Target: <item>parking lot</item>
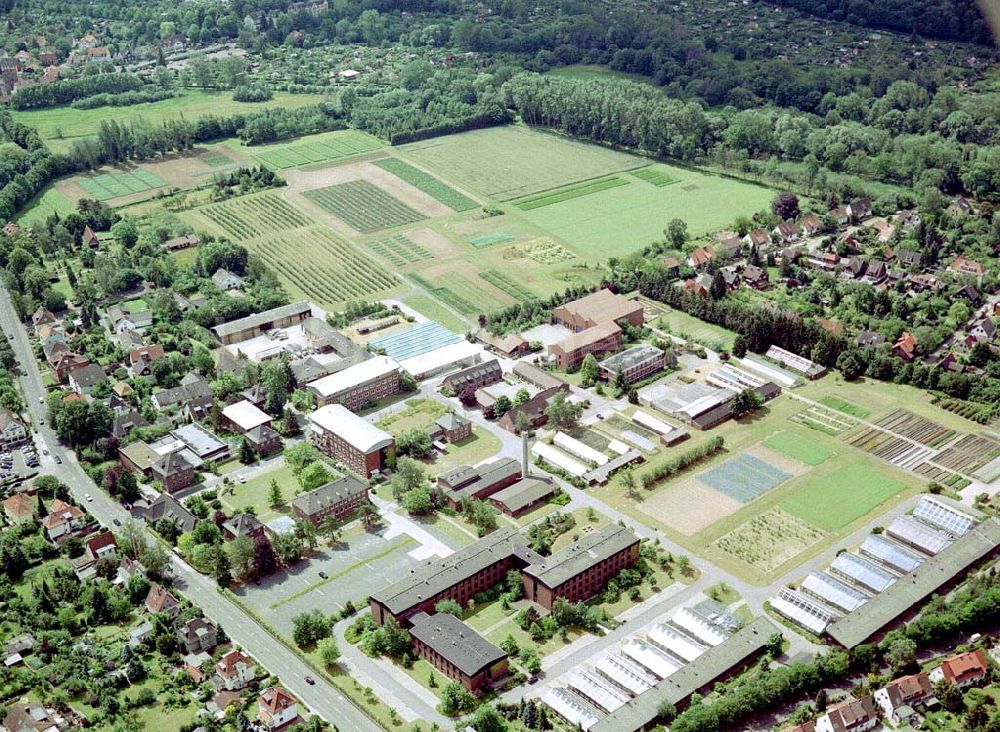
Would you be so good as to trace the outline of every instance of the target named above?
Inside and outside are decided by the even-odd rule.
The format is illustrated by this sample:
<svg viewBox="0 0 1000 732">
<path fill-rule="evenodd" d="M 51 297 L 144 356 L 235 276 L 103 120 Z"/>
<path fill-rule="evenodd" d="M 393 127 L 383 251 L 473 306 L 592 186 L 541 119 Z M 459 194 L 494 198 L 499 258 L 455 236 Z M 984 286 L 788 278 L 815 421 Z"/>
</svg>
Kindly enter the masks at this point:
<svg viewBox="0 0 1000 732">
<path fill-rule="evenodd" d="M 37 474 L 39 470 L 39 456 L 33 445 L 29 444 L 22 447 L 0 452 L 0 483 L 9 483 L 27 479 Z"/>
<path fill-rule="evenodd" d="M 405 533 L 386 540 L 376 532 L 351 532 L 342 542 L 331 547 L 322 545 L 314 555 L 297 563 L 289 569 L 274 573 L 257 585 L 249 584 L 236 592 L 264 618 L 282 632 L 290 634 L 293 626 L 292 618 L 303 611 L 316 609 L 329 614 L 342 609 L 347 601 L 366 602 L 370 593 L 400 579 L 419 563 L 408 555 L 420 545 Z"/>
</svg>

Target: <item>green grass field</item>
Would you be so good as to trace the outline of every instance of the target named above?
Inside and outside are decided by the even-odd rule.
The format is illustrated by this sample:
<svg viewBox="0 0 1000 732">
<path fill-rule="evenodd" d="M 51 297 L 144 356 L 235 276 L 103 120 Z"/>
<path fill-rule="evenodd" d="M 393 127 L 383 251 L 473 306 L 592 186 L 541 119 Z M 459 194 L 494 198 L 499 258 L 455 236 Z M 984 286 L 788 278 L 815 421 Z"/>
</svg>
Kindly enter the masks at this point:
<svg viewBox="0 0 1000 732">
<path fill-rule="evenodd" d="M 629 184 L 594 191 L 586 195 L 556 202 L 542 207 L 519 211 L 519 215 L 562 239 L 573 249 L 586 259 L 617 257 L 633 252 L 662 237 L 666 223 L 675 218 L 685 221 L 692 236 L 699 236 L 726 227 L 739 215 L 750 215 L 768 206 L 775 193 L 770 189 L 723 177 L 660 164 L 644 168 L 646 180 L 633 178 Z M 677 179 L 672 185 L 660 185 L 663 178 Z M 657 182 L 649 182 L 654 175 Z"/>
<path fill-rule="evenodd" d="M 775 434 L 762 442 L 764 446 L 782 453 L 807 465 L 813 466 L 821 464 L 831 456 L 832 452 L 817 444 L 815 440 L 810 440 L 797 433 L 786 431 Z"/>
<path fill-rule="evenodd" d="M 404 299 L 403 303 L 428 318 L 437 321 L 453 332 L 464 333 L 469 329 L 469 324 L 462 320 L 450 310 L 445 307 L 436 299 L 426 295 L 414 295 Z"/>
<path fill-rule="evenodd" d="M 843 465 L 820 481 L 811 481 L 781 503 L 782 508 L 812 524 L 828 531 L 835 531 L 866 515 L 887 500 L 907 489 L 904 484 L 865 464 L 857 462 Z"/>
<path fill-rule="evenodd" d="M 694 339 L 703 344 L 721 344 L 724 349 L 730 350 L 736 337 L 736 333 L 716 325 L 704 322 L 686 313 L 676 310 L 672 310 L 658 317 L 658 321 L 661 327 L 668 329 L 671 334 L 687 338 Z"/>
<path fill-rule="evenodd" d="M 820 400 L 821 403 L 833 409 L 858 418 L 864 419 L 870 414 L 869 410 L 854 404 L 835 396 L 827 396 Z"/>
<path fill-rule="evenodd" d="M 473 209 L 479 206 L 476 202 L 433 176 L 397 158 L 386 158 L 374 162 L 374 164 L 421 190 L 436 200 L 454 210 L 459 212 Z"/>
<path fill-rule="evenodd" d="M 303 195 L 325 211 L 332 214 L 360 232 L 367 233 L 415 222 L 424 219 L 424 215 L 408 206 L 380 188 L 366 180 L 356 180 L 307 191 Z"/>
<path fill-rule="evenodd" d="M 597 64 L 573 64 L 552 69 L 547 75 L 585 81 L 600 80 L 598 81 L 628 80 L 651 85 L 655 85 L 651 77 L 612 70 L 610 67 Z"/>
<path fill-rule="evenodd" d="M 17 222 L 23 226 L 42 222 L 54 213 L 58 213 L 62 218 L 76 210 L 73 202 L 53 186 L 49 185 L 24 208 L 17 218 Z"/>
<path fill-rule="evenodd" d="M 428 169 L 472 191 L 497 200 L 508 200 L 645 165 L 647 161 L 637 157 L 518 126 L 505 126 L 467 132 L 401 146 L 403 153 Z"/>
<path fill-rule="evenodd" d="M 35 128 L 53 151 L 62 152 L 68 150 L 74 138 L 93 137 L 102 120 L 130 121 L 142 117 L 154 126 L 181 117 L 191 120 L 208 115 L 225 116 L 256 111 L 267 108 L 293 108 L 311 105 L 323 100 L 322 95 L 275 93 L 272 99 L 265 102 L 246 103 L 233 101 L 231 92 L 209 92 L 189 90 L 179 96 L 155 102 L 124 107 L 102 107 L 91 109 L 75 109 L 68 106 L 12 112 L 15 119 Z"/>
<path fill-rule="evenodd" d="M 266 146 L 256 149 L 253 154 L 262 163 L 273 169 L 283 169 L 330 162 L 380 149 L 385 143 L 377 138 L 357 130 L 342 130 L 312 136 L 290 144 Z"/>
</svg>

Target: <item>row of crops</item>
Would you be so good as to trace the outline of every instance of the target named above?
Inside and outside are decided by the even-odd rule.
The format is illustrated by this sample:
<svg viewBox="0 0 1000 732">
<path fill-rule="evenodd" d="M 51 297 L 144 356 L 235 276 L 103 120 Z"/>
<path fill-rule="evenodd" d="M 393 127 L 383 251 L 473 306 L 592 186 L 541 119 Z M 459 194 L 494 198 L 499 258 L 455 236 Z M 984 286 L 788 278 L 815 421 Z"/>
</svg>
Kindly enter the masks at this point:
<svg viewBox="0 0 1000 732">
<path fill-rule="evenodd" d="M 325 211 L 332 214 L 360 232 L 367 233 L 411 223 L 422 220 L 424 215 L 408 206 L 377 186 L 365 180 L 355 180 L 305 192 L 304 196 L 313 202 Z"/>
<path fill-rule="evenodd" d="M 512 297 L 519 302 L 525 302 L 529 300 L 535 299 L 534 294 L 507 274 L 498 270 L 492 269 L 479 273 L 479 276 L 484 280 Z"/>
<path fill-rule="evenodd" d="M 311 221 L 282 199 L 274 192 L 255 196 L 243 197 L 235 200 L 209 205 L 200 209 L 200 213 L 231 236 L 240 240 L 255 238 L 309 225 Z"/>
<path fill-rule="evenodd" d="M 399 234 L 394 236 L 373 241 L 369 243 L 370 248 L 376 253 L 394 265 L 400 267 L 433 258 L 433 254 L 428 250 L 405 235 Z"/>
<path fill-rule="evenodd" d="M 386 158 L 373 163 L 419 189 L 441 203 L 456 211 L 462 212 L 476 208 L 478 204 L 473 200 L 429 174 L 397 158 Z"/>
</svg>

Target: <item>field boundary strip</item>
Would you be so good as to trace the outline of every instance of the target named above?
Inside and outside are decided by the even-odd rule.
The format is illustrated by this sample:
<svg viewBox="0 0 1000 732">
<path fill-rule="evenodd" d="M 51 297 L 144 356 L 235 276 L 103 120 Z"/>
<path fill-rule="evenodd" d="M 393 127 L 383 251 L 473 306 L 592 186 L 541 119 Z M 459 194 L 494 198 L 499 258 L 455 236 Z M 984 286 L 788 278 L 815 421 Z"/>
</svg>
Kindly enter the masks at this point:
<svg viewBox="0 0 1000 732">
<path fill-rule="evenodd" d="M 373 162 L 373 164 L 397 177 L 435 199 L 439 202 L 457 212 L 463 212 L 479 207 L 476 202 L 432 175 L 398 158 L 388 157 Z"/>
<path fill-rule="evenodd" d="M 559 187 L 524 197 L 515 201 L 514 205 L 521 210 L 528 211 L 611 189 L 618 187 L 629 185 L 629 181 L 617 175 L 612 175 Z"/>
<path fill-rule="evenodd" d="M 680 182 L 680 179 L 670 175 L 663 171 L 650 166 L 632 170 L 627 172 L 632 176 L 657 187 L 665 187 Z"/>
</svg>

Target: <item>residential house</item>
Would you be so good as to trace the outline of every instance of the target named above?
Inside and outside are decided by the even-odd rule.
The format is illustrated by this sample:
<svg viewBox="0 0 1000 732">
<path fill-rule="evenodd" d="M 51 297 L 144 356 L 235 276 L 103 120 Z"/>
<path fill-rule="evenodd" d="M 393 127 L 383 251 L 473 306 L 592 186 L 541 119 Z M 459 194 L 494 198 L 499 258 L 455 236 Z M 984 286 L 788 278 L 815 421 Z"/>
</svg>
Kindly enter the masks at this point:
<svg viewBox="0 0 1000 732">
<path fill-rule="evenodd" d="M 801 218 L 800 223 L 802 233 L 806 236 L 814 236 L 822 231 L 823 226 L 820 217 L 814 214 L 807 214 Z"/>
<path fill-rule="evenodd" d="M 177 599 L 167 590 L 163 586 L 154 583 L 151 586 L 144 603 L 146 611 L 152 614 L 164 613 L 174 619 L 180 614 L 181 607 Z"/>
<path fill-rule="evenodd" d="M 143 376 L 148 376 L 152 374 L 152 366 L 153 362 L 164 359 L 166 355 L 162 345 L 157 344 L 130 349 L 128 356 L 128 369 L 129 373 L 132 377 Z"/>
<path fill-rule="evenodd" d="M 907 233 L 915 229 L 919 224 L 921 220 L 918 212 L 914 210 L 899 210 L 896 215 L 896 223 L 900 230 Z"/>
<path fill-rule="evenodd" d="M 872 215 L 872 211 L 870 199 L 866 198 L 859 198 L 847 205 L 846 212 L 851 219 L 858 220 L 862 220 Z"/>
<path fill-rule="evenodd" d="M 968 284 L 963 286 L 956 292 L 955 297 L 965 300 L 972 306 L 977 307 L 982 303 L 983 299 L 979 291 L 971 285 Z"/>
<path fill-rule="evenodd" d="M 141 476 L 147 480 L 151 479 L 153 466 L 161 457 L 150 445 L 140 439 L 120 447 L 118 454 L 120 464 L 137 476 Z"/>
<path fill-rule="evenodd" d="M 35 517 L 36 500 L 27 494 L 23 493 L 16 493 L 3 500 L 4 513 L 8 521 L 12 524 L 19 524 L 31 522 Z"/>
<path fill-rule="evenodd" d="M 2 727 L 10 732 L 66 732 L 70 729 L 82 726 L 81 721 L 74 711 L 61 712 L 52 707 L 47 707 L 32 703 L 24 703 L 18 702 L 9 706 L 3 719 Z"/>
<path fill-rule="evenodd" d="M 193 234 L 188 234 L 181 237 L 168 240 L 163 243 L 163 248 L 168 251 L 175 251 L 199 245 L 199 237 Z"/>
<path fill-rule="evenodd" d="M 963 255 L 959 255 L 948 265 L 947 270 L 955 274 L 974 277 L 978 279 L 983 277 L 985 273 L 985 269 L 982 264 L 973 260 L 969 259 Z"/>
<path fill-rule="evenodd" d="M 915 358 L 917 350 L 917 345 L 916 338 L 908 332 L 904 331 L 893 345 L 891 349 L 892 355 L 909 362 Z"/>
<path fill-rule="evenodd" d="M 151 424 L 143 417 L 141 413 L 134 409 L 129 410 L 116 413 L 112 423 L 111 432 L 111 436 L 118 440 L 122 440 L 128 437 L 132 430 L 149 426 Z"/>
<path fill-rule="evenodd" d="M 60 543 L 70 536 L 79 532 L 87 525 L 86 515 L 84 511 L 78 507 L 67 503 L 59 499 L 55 499 L 49 507 L 47 515 L 42 518 L 42 524 L 50 541 Z"/>
<path fill-rule="evenodd" d="M 798 227 L 794 221 L 790 219 L 779 224 L 772 230 L 772 234 L 778 237 L 780 241 L 786 244 L 793 242 L 799 239 Z"/>
<path fill-rule="evenodd" d="M 935 684 L 943 680 L 963 689 L 979 683 L 985 680 L 989 673 L 986 653 L 983 649 L 979 648 L 972 651 L 964 652 L 946 659 L 936 668 L 929 673 L 930 683 Z"/>
<path fill-rule="evenodd" d="M 929 274 L 913 274 L 908 277 L 911 290 L 918 293 L 930 290 L 935 293 L 943 289 L 944 285 L 939 278 Z"/>
<path fill-rule="evenodd" d="M 226 690 L 233 691 L 245 688 L 249 683 L 255 679 L 256 665 L 248 655 L 238 649 L 233 649 L 224 654 L 216 664 L 216 672 Z"/>
<path fill-rule="evenodd" d="M 827 712 L 816 720 L 816 732 L 866 732 L 875 728 L 879 723 L 877 712 L 871 694 L 856 699 L 852 698 L 828 707 Z"/>
<path fill-rule="evenodd" d="M 198 617 L 190 620 L 176 629 L 177 641 L 185 653 L 190 654 L 202 652 L 211 652 L 217 644 L 217 630 L 215 626 L 203 617 Z"/>
<path fill-rule="evenodd" d="M 264 728 L 270 730 L 276 730 L 289 724 L 298 718 L 298 712 L 297 705 L 293 697 L 279 687 L 270 687 L 260 694 L 258 701 L 258 719 Z"/>
<path fill-rule="evenodd" d="M 973 337 L 977 342 L 986 343 L 996 342 L 998 329 L 996 324 L 991 318 L 986 318 L 976 323 L 969 331 L 969 335 Z"/>
<path fill-rule="evenodd" d="M 905 676 L 889 682 L 883 687 L 877 690 L 874 695 L 875 702 L 881 710 L 884 718 L 892 725 L 898 725 L 909 722 L 914 712 L 914 708 L 927 702 L 933 695 L 933 686 L 926 671 L 916 674 Z"/>
<path fill-rule="evenodd" d="M 920 266 L 921 255 L 919 251 L 901 248 L 896 250 L 896 258 L 900 265 L 906 268 L 914 268 Z"/>
<path fill-rule="evenodd" d="M 82 245 L 94 249 L 100 248 L 100 240 L 90 227 L 89 225 L 86 225 L 82 237 Z"/>
<path fill-rule="evenodd" d="M 108 381 L 107 376 L 103 368 L 95 364 L 87 364 L 73 370 L 69 374 L 69 384 L 71 389 L 79 394 L 90 395 L 97 385 Z"/>
<path fill-rule="evenodd" d="M 566 384 L 562 387 L 554 387 L 542 390 L 526 402 L 512 408 L 498 420 L 498 424 L 505 429 L 513 433 L 517 432 L 518 421 L 526 421 L 530 429 L 537 429 L 547 423 L 548 419 L 546 412 L 549 400 L 561 391 L 567 391 Z M 525 416 L 525 420 L 518 420 L 521 413 Z"/>
<path fill-rule="evenodd" d="M 254 514 L 246 513 L 239 513 L 226 520 L 222 526 L 223 531 L 226 539 L 231 540 L 241 537 L 246 537 L 254 540 L 264 536 L 264 526 Z"/>
<path fill-rule="evenodd" d="M 263 456 L 271 454 L 281 449 L 282 441 L 279 433 L 267 425 L 261 425 L 251 429 L 244 434 L 244 437 L 253 449 L 259 456 Z"/>
<path fill-rule="evenodd" d="M 4 450 L 9 450 L 30 443 L 30 435 L 26 427 L 15 414 L 6 408 L 0 407 L 0 447 Z"/>
<path fill-rule="evenodd" d="M 852 256 L 848 261 L 847 265 L 843 271 L 855 279 L 859 279 L 865 275 L 868 265 L 867 261 L 857 256 Z"/>
<path fill-rule="evenodd" d="M 858 347 L 867 350 L 872 350 L 886 341 L 885 337 L 878 333 L 873 331 L 863 331 L 856 337 L 856 343 Z"/>
<path fill-rule="evenodd" d="M 877 218 L 869 224 L 878 231 L 878 241 L 881 243 L 885 243 L 891 240 L 895 237 L 896 231 L 896 227 L 883 218 Z"/>
<path fill-rule="evenodd" d="M 435 420 L 434 427 L 430 428 L 433 439 L 442 439 L 452 444 L 460 442 L 472 436 L 472 425 L 471 421 L 459 415 L 452 413 L 448 413 Z"/>
<path fill-rule="evenodd" d="M 743 241 L 739 236 L 731 236 L 720 241 L 716 248 L 717 253 L 728 259 L 732 259 L 740 257 Z"/>
<path fill-rule="evenodd" d="M 236 432 L 240 434 L 244 434 L 253 429 L 260 426 L 271 426 L 271 417 L 249 401 L 241 400 L 225 407 L 222 411 L 223 422 Z"/>
<path fill-rule="evenodd" d="M 174 452 L 161 456 L 151 467 L 152 477 L 161 483 L 168 493 L 174 493 L 193 484 L 195 469 L 180 452 Z"/>
<path fill-rule="evenodd" d="M 970 202 L 965 197 L 958 197 L 949 204 L 946 210 L 949 215 L 956 218 L 971 215 L 973 212 L 973 208 Z"/>
<path fill-rule="evenodd" d="M 197 519 L 189 510 L 168 494 L 162 492 L 155 501 L 142 511 L 142 517 L 148 525 L 155 526 L 159 521 L 164 520 L 173 522 L 180 533 L 187 533 L 193 531 L 197 523 Z"/>
<path fill-rule="evenodd" d="M 746 235 L 743 240 L 750 248 L 755 247 L 759 250 L 763 250 L 769 247 L 771 243 L 768 233 L 762 228 L 755 228 Z"/>
<path fill-rule="evenodd" d="M 49 325 L 54 326 L 60 324 L 59 319 L 49 310 L 43 307 L 39 307 L 32 315 L 32 324 L 36 329 L 43 325 Z"/>
<path fill-rule="evenodd" d="M 743 270 L 742 277 L 743 284 L 757 290 L 764 290 L 768 289 L 770 285 L 768 272 L 764 269 L 755 265 L 749 265 Z"/>
<path fill-rule="evenodd" d="M 687 293 L 703 297 L 709 297 L 710 293 L 708 287 L 700 281 L 702 279 L 689 278 L 682 283 L 681 288 Z"/>
<path fill-rule="evenodd" d="M 211 278 L 214 285 L 221 290 L 226 291 L 242 290 L 244 286 L 244 281 L 242 277 L 231 272 L 224 268 L 218 268 Z"/>
<path fill-rule="evenodd" d="M 712 250 L 707 247 L 700 247 L 691 251 L 688 256 L 686 261 L 689 266 L 695 269 L 699 269 L 704 267 L 710 263 L 714 257 Z"/>
<path fill-rule="evenodd" d="M 106 62 L 111 60 L 111 55 L 109 49 L 106 47 L 96 47 L 88 49 L 88 60 L 94 62 Z"/>
<path fill-rule="evenodd" d="M 808 254 L 805 262 L 809 267 L 826 271 L 836 271 L 840 260 L 839 255 L 834 252 L 827 252 L 815 251 Z"/>
<path fill-rule="evenodd" d="M 872 259 L 867 264 L 867 269 L 862 278 L 863 281 L 873 285 L 878 285 L 885 281 L 888 277 L 888 270 L 885 262 L 879 259 Z"/>
<path fill-rule="evenodd" d="M 119 551 L 114 535 L 111 531 L 104 531 L 96 536 L 92 537 L 85 542 L 85 555 L 91 560 L 95 562 L 104 559 L 114 559 L 118 557 Z"/>
</svg>

